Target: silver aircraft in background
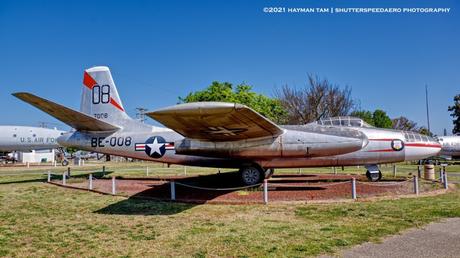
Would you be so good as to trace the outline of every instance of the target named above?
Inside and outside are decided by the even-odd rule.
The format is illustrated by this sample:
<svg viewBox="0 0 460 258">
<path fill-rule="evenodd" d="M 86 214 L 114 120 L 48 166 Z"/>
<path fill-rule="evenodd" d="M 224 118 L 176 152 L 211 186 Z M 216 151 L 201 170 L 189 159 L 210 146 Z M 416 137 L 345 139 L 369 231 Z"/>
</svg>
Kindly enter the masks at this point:
<svg viewBox="0 0 460 258">
<path fill-rule="evenodd" d="M 17 151 L 25 152 L 29 152 L 33 150 L 46 150 L 57 149 L 59 146 L 57 140 L 57 138 L 66 132 L 55 129 L 51 129 L 38 127 L 20 126 L 0 126 L 0 154 L 1 158 L 7 160 L 12 159 L 6 154 Z"/>
<path fill-rule="evenodd" d="M 458 136 L 441 136 L 437 137 L 442 147 L 441 151 L 439 155 L 443 157 L 447 157 L 447 158 L 456 160 L 460 160 L 460 136 L 456 135 Z"/>
<path fill-rule="evenodd" d="M 93 67 L 84 72 L 83 89 L 80 112 L 28 93 L 13 93 L 16 97 L 38 108 L 74 128 L 75 132 L 66 134 L 58 138 L 59 145 L 85 150 L 171 164 L 239 169 L 243 183 L 247 185 L 256 184 L 273 173 L 275 168 L 289 168 L 366 165 L 368 179 L 375 180 L 382 178 L 377 164 L 422 159 L 437 155 L 441 147 L 439 143 L 432 138 L 413 133 L 369 127 L 361 121 L 348 118 L 346 127 L 340 119 L 320 122 L 296 126 L 279 126 L 248 107 L 240 104 L 213 102 L 190 103 L 177 105 L 157 110 L 146 114 L 169 128 L 147 125 L 131 118 L 126 114 L 108 67 Z"/>
</svg>

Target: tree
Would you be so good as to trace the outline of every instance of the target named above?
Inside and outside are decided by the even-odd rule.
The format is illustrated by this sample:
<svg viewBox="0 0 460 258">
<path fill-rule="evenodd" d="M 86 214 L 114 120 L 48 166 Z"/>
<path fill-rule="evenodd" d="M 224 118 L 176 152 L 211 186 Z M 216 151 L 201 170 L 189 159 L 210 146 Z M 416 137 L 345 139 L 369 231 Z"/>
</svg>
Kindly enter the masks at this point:
<svg viewBox="0 0 460 258">
<path fill-rule="evenodd" d="M 385 111 L 378 109 L 374 111 L 373 116 L 374 126 L 380 128 L 391 128 L 392 126 L 392 121 L 388 116 Z"/>
<path fill-rule="evenodd" d="M 453 121 L 454 127 L 452 131 L 453 134 L 460 134 L 460 94 L 459 94 L 454 97 L 454 105 L 448 107 L 448 111 L 453 112 L 449 115 L 454 118 Z"/>
<path fill-rule="evenodd" d="M 336 85 L 331 84 L 327 79 L 321 79 L 316 76 L 308 75 L 308 86 L 301 89 L 290 88 L 286 84 L 280 91 L 276 91 L 275 94 L 287 112 L 287 120 L 288 124 L 303 124 L 318 120 L 323 117 L 343 116 L 349 113 L 355 104 L 351 97 L 351 90 L 348 86 L 343 89 Z"/>
<path fill-rule="evenodd" d="M 418 133 L 429 136 L 433 136 L 433 134 L 428 130 L 429 129 L 423 126 L 422 126 L 417 130 L 416 130 Z"/>
<path fill-rule="evenodd" d="M 400 117 L 393 119 L 392 120 L 392 128 L 395 129 L 407 131 L 412 131 L 417 130 L 417 123 L 414 122 L 403 116 L 400 116 Z"/>
<path fill-rule="evenodd" d="M 286 117 L 286 113 L 279 100 L 271 98 L 261 94 L 256 93 L 252 91 L 252 86 L 245 84 L 238 84 L 235 89 L 231 83 L 225 82 L 222 83 L 215 81 L 204 90 L 189 93 L 185 98 L 179 97 L 179 103 L 199 102 L 210 101 L 215 101 L 237 103 L 243 104 L 251 108 L 276 123 L 283 123 Z"/>
<path fill-rule="evenodd" d="M 373 126 L 374 124 L 372 112 L 364 110 L 355 110 L 349 115 L 351 116 L 360 118 L 366 122 L 367 123 Z"/>
</svg>

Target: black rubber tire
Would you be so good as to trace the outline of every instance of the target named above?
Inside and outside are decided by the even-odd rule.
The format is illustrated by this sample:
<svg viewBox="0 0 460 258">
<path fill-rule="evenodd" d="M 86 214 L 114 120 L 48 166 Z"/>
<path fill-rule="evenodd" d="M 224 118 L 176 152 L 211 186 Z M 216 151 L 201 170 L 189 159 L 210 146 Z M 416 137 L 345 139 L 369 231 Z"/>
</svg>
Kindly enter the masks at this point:
<svg viewBox="0 0 460 258">
<path fill-rule="evenodd" d="M 369 181 L 374 182 L 380 181 L 382 177 L 382 174 L 380 170 L 379 169 L 378 178 L 375 178 L 371 177 L 371 173 L 368 171 L 366 172 L 366 176 Z"/>
<path fill-rule="evenodd" d="M 262 182 L 264 178 L 264 171 L 259 168 L 255 166 L 248 166 L 240 168 L 240 172 L 241 180 L 244 185 L 254 185 Z"/>
</svg>

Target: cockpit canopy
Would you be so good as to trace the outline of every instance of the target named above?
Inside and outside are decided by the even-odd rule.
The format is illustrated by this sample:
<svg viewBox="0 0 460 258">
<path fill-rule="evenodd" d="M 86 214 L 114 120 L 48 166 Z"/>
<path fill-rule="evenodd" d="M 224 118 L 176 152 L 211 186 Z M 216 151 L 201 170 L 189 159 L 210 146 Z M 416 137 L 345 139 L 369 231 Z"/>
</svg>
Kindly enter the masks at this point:
<svg viewBox="0 0 460 258">
<path fill-rule="evenodd" d="M 320 125 L 331 126 L 338 126 L 359 127 L 372 127 L 372 126 L 365 122 L 363 119 L 355 117 L 347 116 L 341 116 L 337 117 L 333 117 L 320 119 L 320 120 L 316 122 L 316 123 Z"/>
<path fill-rule="evenodd" d="M 404 135 L 406 143 L 407 142 L 437 142 L 437 140 L 435 138 L 417 133 L 408 131 L 404 131 Z"/>
</svg>

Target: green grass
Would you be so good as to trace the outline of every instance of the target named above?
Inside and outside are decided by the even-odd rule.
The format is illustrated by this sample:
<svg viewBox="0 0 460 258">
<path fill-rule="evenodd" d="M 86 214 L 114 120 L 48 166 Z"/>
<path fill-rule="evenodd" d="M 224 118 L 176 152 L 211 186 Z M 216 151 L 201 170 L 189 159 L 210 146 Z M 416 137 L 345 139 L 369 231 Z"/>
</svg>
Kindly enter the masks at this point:
<svg viewBox="0 0 460 258">
<path fill-rule="evenodd" d="M 42 183 L 46 176 L 38 174 L 24 174 L 12 176 L 0 176 L 0 256 L 37 257 L 73 257 L 77 256 L 94 257 L 133 257 L 146 256 L 213 257 L 217 256 L 234 257 L 276 257 L 280 256 L 301 257 L 335 252 L 343 248 L 368 241 L 379 241 L 384 237 L 414 226 L 419 227 L 441 218 L 460 217 L 460 191 L 456 190 L 440 196 L 367 202 L 324 204 L 221 205 L 198 205 L 157 202 L 101 195 L 93 193 L 62 188 Z M 120 175 L 130 175 L 143 172 L 122 171 L 139 165 L 121 165 L 117 168 L 109 164 L 108 169 L 113 169 Z M 182 173 L 181 167 L 170 168 L 169 173 Z M 188 173 L 201 172 L 190 169 Z M 322 169 L 325 173 L 331 169 Z M 216 169 L 209 169 L 208 174 Z"/>
</svg>

